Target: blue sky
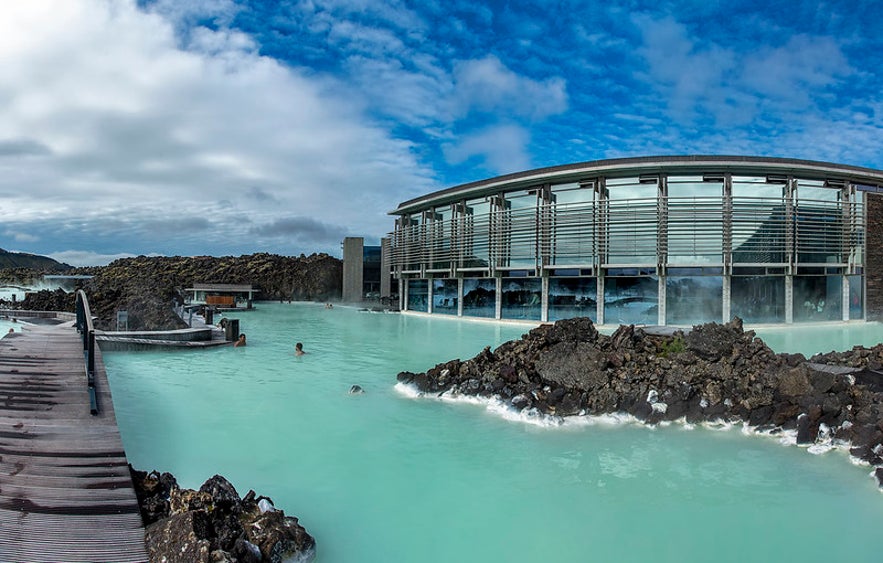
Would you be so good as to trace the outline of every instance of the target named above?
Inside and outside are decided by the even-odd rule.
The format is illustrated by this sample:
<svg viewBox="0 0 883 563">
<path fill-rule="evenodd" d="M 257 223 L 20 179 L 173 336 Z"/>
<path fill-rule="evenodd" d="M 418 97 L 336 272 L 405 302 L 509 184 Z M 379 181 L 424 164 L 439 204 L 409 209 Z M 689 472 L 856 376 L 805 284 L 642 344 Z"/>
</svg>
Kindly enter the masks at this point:
<svg viewBox="0 0 883 563">
<path fill-rule="evenodd" d="M 49 255 L 72 264 L 103 264 L 119 256 L 326 252 L 339 256 L 343 236 L 364 236 L 372 244 L 393 227 L 388 212 L 404 200 L 432 190 L 525 169 L 615 157 L 679 154 L 761 155 L 809 159 L 883 168 L 883 34 L 878 33 L 883 6 L 871 1 L 801 2 L 507 2 L 323 0 L 33 0 L 0 3 L 0 248 Z"/>
</svg>

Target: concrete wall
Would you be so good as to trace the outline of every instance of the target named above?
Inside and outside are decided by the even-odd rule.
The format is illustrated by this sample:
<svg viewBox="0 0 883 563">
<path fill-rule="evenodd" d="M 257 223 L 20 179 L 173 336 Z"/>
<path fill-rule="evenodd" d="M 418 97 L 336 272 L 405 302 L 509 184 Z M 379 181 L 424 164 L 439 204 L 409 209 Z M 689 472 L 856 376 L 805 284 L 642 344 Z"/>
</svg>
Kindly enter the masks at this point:
<svg viewBox="0 0 883 563">
<path fill-rule="evenodd" d="M 866 211 L 867 217 L 865 239 L 865 259 L 867 320 L 883 321 L 883 194 L 866 192 Z"/>
<path fill-rule="evenodd" d="M 362 302 L 363 278 L 363 247 L 364 239 L 361 237 L 346 237 L 343 242 L 343 277 L 342 300 L 345 302 Z"/>
</svg>

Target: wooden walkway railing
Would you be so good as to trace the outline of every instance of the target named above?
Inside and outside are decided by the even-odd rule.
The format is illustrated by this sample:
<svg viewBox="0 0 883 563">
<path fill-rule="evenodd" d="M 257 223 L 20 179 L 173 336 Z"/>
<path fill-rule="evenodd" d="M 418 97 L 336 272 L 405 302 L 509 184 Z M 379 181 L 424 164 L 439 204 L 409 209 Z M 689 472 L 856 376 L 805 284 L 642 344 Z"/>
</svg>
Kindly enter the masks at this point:
<svg viewBox="0 0 883 563">
<path fill-rule="evenodd" d="M 35 326 L 0 339 L 0 562 L 46 563 L 51 562 L 147 562 L 142 523 L 115 416 L 106 374 L 99 350 L 93 347 L 93 385 L 89 385 L 83 341 L 71 321 L 57 326 Z"/>
</svg>

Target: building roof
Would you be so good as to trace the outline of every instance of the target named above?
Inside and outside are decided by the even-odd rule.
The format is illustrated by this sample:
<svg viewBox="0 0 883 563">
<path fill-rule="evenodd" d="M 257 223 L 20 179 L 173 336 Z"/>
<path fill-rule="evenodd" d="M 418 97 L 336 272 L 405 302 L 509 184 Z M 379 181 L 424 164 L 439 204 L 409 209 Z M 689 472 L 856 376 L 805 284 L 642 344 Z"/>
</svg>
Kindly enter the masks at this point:
<svg viewBox="0 0 883 563">
<path fill-rule="evenodd" d="M 258 290 L 251 285 L 225 284 L 195 283 L 193 287 L 185 289 L 185 291 L 212 291 L 235 292 L 252 292 Z"/>
<path fill-rule="evenodd" d="M 623 177 L 647 174 L 674 173 L 734 173 L 791 175 L 822 180 L 850 180 L 883 190 L 883 171 L 855 166 L 815 161 L 783 158 L 738 156 L 662 156 L 610 159 L 561 165 L 514 173 L 464 184 L 434 192 L 404 202 L 388 214 L 401 215 L 422 210 L 433 205 L 441 205 L 467 198 L 477 198 L 507 190 L 521 189 L 548 183 L 566 183 L 592 179 L 600 176 L 611 177 Z"/>
</svg>

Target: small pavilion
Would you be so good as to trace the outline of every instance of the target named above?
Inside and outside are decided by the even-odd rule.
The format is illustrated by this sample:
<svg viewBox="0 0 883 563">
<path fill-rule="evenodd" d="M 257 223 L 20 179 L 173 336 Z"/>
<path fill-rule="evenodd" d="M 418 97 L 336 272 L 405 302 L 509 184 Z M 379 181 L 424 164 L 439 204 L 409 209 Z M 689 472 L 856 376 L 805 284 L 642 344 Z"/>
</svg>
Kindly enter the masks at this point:
<svg viewBox="0 0 883 563">
<path fill-rule="evenodd" d="M 251 309 L 254 296 L 259 290 L 251 285 L 223 284 L 217 284 L 201 283 L 185 289 L 187 296 L 187 304 L 192 306 L 197 305 L 206 305 L 221 309 Z"/>
</svg>

